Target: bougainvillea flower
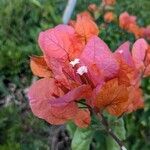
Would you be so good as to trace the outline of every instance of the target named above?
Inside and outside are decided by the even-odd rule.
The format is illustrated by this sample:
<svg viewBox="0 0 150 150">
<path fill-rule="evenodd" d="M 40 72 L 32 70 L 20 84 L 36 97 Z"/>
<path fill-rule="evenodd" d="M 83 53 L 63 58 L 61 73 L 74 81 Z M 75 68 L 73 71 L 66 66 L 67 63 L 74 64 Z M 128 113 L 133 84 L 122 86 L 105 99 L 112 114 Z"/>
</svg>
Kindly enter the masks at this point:
<svg viewBox="0 0 150 150">
<path fill-rule="evenodd" d="M 119 19 L 119 26 L 123 29 L 128 30 L 130 25 L 132 24 L 136 24 L 136 17 L 135 16 L 131 16 L 127 13 L 129 12 L 124 12 L 120 14 Z"/>
<path fill-rule="evenodd" d="M 142 92 L 140 88 L 139 89 L 141 79 L 141 75 L 139 71 L 139 69 L 137 69 L 135 62 L 134 57 L 132 57 L 130 50 L 130 43 L 128 42 L 126 42 L 120 46 L 115 52 L 114 54 L 120 65 L 119 70 L 118 77 L 118 81 L 119 85 L 123 85 L 124 84 L 128 87 L 129 99 L 129 104 L 127 108 L 127 112 L 131 112 L 137 110 L 135 109 L 143 108 L 144 104 L 143 98 L 142 96 Z M 137 42 L 141 41 L 142 40 L 137 40 L 133 46 L 132 50 L 133 49 L 134 49 Z"/>
<path fill-rule="evenodd" d="M 106 5 L 114 5 L 116 2 L 116 0 L 103 0 L 103 3 Z"/>
<path fill-rule="evenodd" d="M 127 108 L 129 103 L 128 100 L 128 96 L 129 98 L 127 87 L 124 85 L 119 85 L 118 83 L 118 79 L 116 78 L 106 82 L 102 87 L 98 94 L 97 94 L 96 98 L 94 102 L 95 107 L 98 108 L 103 109 L 107 109 L 109 113 L 113 115 L 118 116 L 125 112 Z"/>
<path fill-rule="evenodd" d="M 144 36 L 144 28 L 140 27 L 137 23 L 136 20 L 136 16 L 129 15 L 127 12 L 122 13 L 119 17 L 119 25 L 122 29 L 126 30 L 131 33 L 133 33 L 136 39 L 137 39 Z"/>
<path fill-rule="evenodd" d="M 129 32 L 134 34 L 135 38 L 137 39 L 142 37 L 147 39 L 148 41 L 150 38 L 150 27 L 145 27 L 147 28 L 143 27 L 140 27 L 137 22 L 136 20 L 136 16 L 129 15 L 127 12 L 123 12 L 125 13 L 120 14 L 119 19 L 119 26 L 123 29 Z"/>
<path fill-rule="evenodd" d="M 59 25 L 54 28 L 45 31 L 40 33 L 38 41 L 41 49 L 42 49 L 44 56 L 40 57 L 32 57 L 31 62 L 32 71 L 36 75 L 40 77 L 47 77 L 40 80 L 33 84 L 29 90 L 28 96 L 30 100 L 30 103 L 33 113 L 37 116 L 44 119 L 50 123 L 55 124 L 61 124 L 69 120 L 74 120 L 77 125 L 81 127 L 86 126 L 90 123 L 90 115 L 89 111 L 85 109 L 81 111 L 76 103 L 77 100 L 84 99 L 88 99 L 91 94 L 91 89 L 89 85 L 84 85 L 84 83 L 80 77 L 80 74 L 82 66 L 79 66 L 78 69 L 74 70 L 75 65 L 76 65 L 80 62 L 78 58 L 83 49 L 82 46 L 82 41 L 79 41 L 77 34 L 74 28 L 70 26 L 66 25 Z M 73 112 L 71 113 L 67 113 L 67 109 Z M 81 114 L 82 118 L 79 119 Z"/>
<path fill-rule="evenodd" d="M 77 15 L 77 21 L 75 21 L 73 26 L 67 25 L 59 25 L 51 29 L 41 32 L 38 39 L 39 45 L 43 53 L 43 56 L 37 57 L 38 56 L 31 57 L 31 61 L 30 64 L 33 74 L 42 78 L 34 83 L 30 88 L 28 94 L 30 106 L 34 114 L 52 124 L 62 124 L 70 120 L 74 121 L 77 126 L 82 127 L 87 127 L 90 123 L 91 109 L 100 111 L 107 110 L 111 115 L 119 116 L 124 113 L 133 111 L 139 108 L 143 107 L 142 93 L 139 87 L 140 87 L 141 77 L 150 75 L 150 49 L 147 43 L 142 39 L 137 40 L 134 44 L 132 50 L 132 55 L 131 55 L 129 42 L 122 44 L 113 54 L 105 42 L 98 37 L 98 29 L 91 16 L 87 12 Z M 129 20 L 133 23 L 135 22 L 135 18 L 130 18 Z"/>
<path fill-rule="evenodd" d="M 109 23 L 113 21 L 114 21 L 115 17 L 114 13 L 112 12 L 107 12 L 104 14 L 104 18 L 105 22 Z"/>
</svg>

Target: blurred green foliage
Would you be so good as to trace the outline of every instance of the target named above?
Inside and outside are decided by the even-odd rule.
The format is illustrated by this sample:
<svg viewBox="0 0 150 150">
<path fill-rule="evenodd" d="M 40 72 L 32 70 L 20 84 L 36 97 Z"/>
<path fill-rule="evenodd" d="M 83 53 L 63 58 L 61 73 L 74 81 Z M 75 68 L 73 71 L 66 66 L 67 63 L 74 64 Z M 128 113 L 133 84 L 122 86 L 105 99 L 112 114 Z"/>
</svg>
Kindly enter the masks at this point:
<svg viewBox="0 0 150 150">
<path fill-rule="evenodd" d="M 13 146 L 14 148 L 14 149 L 18 150 L 20 149 L 20 145 L 19 141 L 21 128 L 21 122 L 19 118 L 20 118 L 18 114 L 18 110 L 14 107 L 10 106 L 11 107 L 7 107 L 7 109 L 3 108 L 1 108 L 0 113 L 0 149 L 7 150 L 12 148 Z"/>
<path fill-rule="evenodd" d="M 7 95 L 11 94 L 8 88 L 8 83 L 14 83 L 17 87 L 22 89 L 30 84 L 32 76 L 29 67 L 29 56 L 35 54 L 39 54 L 41 53 L 37 43 L 38 35 L 40 31 L 54 26 L 61 22 L 61 18 L 66 4 L 66 0 L 0 0 L 0 103 Z M 23 108 L 13 103 L 6 107 L 0 106 L 0 150 L 10 150 L 12 149 L 17 150 L 21 149 L 26 150 L 44 150 L 49 149 L 49 126 L 43 121 L 34 117 L 26 105 Z M 145 92 L 145 106 L 144 110 L 140 110 L 132 114 L 128 115 L 124 118 L 127 132 L 127 138 L 125 142 L 130 150 L 150 150 L 150 79 L 144 79 L 142 86 Z M 150 24 L 150 10 L 149 12 L 150 4 L 150 0 L 117 0 L 117 4 L 115 7 L 115 12 L 119 14 L 124 11 L 127 11 L 132 14 L 137 16 L 138 23 L 145 26 Z M 131 41 L 131 42 L 135 40 L 133 35 L 121 30 L 116 24 L 112 23 L 107 26 L 107 30 L 101 28 L 100 37 L 106 41 L 113 51 L 123 42 L 127 40 Z M 87 9 L 88 5 L 91 3 L 101 4 L 99 0 L 78 0 L 76 8 L 73 14 L 74 19 L 76 14 Z M 100 140 L 103 144 L 104 139 L 103 135 L 100 133 L 94 136 L 96 141 Z M 98 24 L 103 23 L 103 18 L 100 17 L 96 20 Z M 24 83 L 20 82 L 22 76 L 27 78 Z"/>
<path fill-rule="evenodd" d="M 1 59 L 0 67 L 1 73 L 0 75 L 4 75 L 3 74 L 9 78 L 19 74 L 20 73 L 29 73 L 28 64 L 29 56 L 32 54 L 37 54 L 40 52 L 38 48 L 37 41 L 38 35 L 40 31 L 53 26 L 61 22 L 60 15 L 58 15 L 58 12 L 62 11 L 62 7 L 55 7 L 58 6 L 56 5 L 61 6 L 59 1 L 54 1 L 44 0 L 40 2 L 41 1 L 33 0 L 0 0 L 0 61 Z"/>
</svg>

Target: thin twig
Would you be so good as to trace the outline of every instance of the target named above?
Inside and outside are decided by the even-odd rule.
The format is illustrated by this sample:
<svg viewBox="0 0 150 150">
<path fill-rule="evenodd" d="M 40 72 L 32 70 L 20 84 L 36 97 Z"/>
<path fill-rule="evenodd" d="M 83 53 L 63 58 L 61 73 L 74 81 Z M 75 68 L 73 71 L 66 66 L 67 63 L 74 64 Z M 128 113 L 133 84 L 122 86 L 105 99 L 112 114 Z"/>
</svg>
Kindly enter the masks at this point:
<svg viewBox="0 0 150 150">
<path fill-rule="evenodd" d="M 64 24 L 68 24 L 69 21 L 74 10 L 76 3 L 77 0 L 68 0 L 68 3 L 65 10 L 63 15 L 63 19 L 62 19 Z"/>
<path fill-rule="evenodd" d="M 95 114 L 97 117 L 98 115 L 98 118 L 105 128 L 105 129 L 109 135 L 113 138 L 120 147 L 121 150 L 127 150 L 125 146 L 121 140 L 114 134 L 112 130 L 109 126 L 108 122 L 107 121 L 103 115 L 102 113 L 98 113 L 96 114 L 93 109 L 91 106 L 85 103 L 80 101 L 76 101 L 76 102 L 86 106 L 89 110 L 91 113 L 91 114 Z"/>
<path fill-rule="evenodd" d="M 124 145 L 122 141 L 113 133 L 111 128 L 110 128 L 108 123 L 106 119 L 105 118 L 102 113 L 98 113 L 97 115 L 99 120 L 100 120 L 105 128 L 105 129 L 110 136 L 115 140 L 120 147 L 121 150 L 127 150 Z"/>
</svg>

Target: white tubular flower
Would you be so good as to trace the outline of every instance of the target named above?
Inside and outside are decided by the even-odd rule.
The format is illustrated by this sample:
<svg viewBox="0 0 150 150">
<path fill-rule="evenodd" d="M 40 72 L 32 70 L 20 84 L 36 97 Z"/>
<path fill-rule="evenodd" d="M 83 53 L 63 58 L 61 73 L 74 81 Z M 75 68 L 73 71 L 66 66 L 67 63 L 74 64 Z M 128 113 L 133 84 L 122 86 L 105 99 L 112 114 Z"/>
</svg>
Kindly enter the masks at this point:
<svg viewBox="0 0 150 150">
<path fill-rule="evenodd" d="M 126 147 L 122 146 L 121 149 L 122 150 L 127 150 Z"/>
<path fill-rule="evenodd" d="M 80 63 L 80 60 L 78 58 L 74 59 L 74 60 L 69 63 L 74 67 L 75 65 Z"/>
<path fill-rule="evenodd" d="M 77 73 L 80 75 L 84 75 L 83 74 L 88 72 L 87 67 L 88 66 L 82 66 L 77 69 Z"/>
</svg>

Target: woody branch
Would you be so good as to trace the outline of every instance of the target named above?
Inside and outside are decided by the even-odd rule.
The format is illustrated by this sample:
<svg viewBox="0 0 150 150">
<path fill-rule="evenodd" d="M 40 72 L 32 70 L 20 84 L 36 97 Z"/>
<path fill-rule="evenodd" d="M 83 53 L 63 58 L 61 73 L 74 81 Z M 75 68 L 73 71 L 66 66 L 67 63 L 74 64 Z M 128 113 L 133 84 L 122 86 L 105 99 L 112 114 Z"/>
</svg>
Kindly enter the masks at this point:
<svg viewBox="0 0 150 150">
<path fill-rule="evenodd" d="M 120 147 L 121 150 L 126 150 L 126 149 L 122 141 L 114 134 L 112 130 L 109 126 L 108 122 L 107 121 L 103 115 L 102 113 L 98 113 L 97 115 L 99 119 L 102 123 L 105 128 L 105 129 L 109 135 L 113 138 Z"/>
<path fill-rule="evenodd" d="M 115 132 L 114 134 L 111 128 L 110 128 L 108 123 L 106 119 L 105 118 L 102 113 L 98 113 L 96 114 L 92 107 L 89 105 L 83 102 L 77 101 L 76 102 L 86 106 L 86 108 L 88 108 L 90 112 L 97 116 L 100 121 L 103 125 L 108 134 L 113 138 L 120 147 L 120 150 L 127 150 L 123 143 L 115 134 Z"/>
</svg>

